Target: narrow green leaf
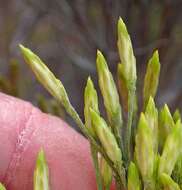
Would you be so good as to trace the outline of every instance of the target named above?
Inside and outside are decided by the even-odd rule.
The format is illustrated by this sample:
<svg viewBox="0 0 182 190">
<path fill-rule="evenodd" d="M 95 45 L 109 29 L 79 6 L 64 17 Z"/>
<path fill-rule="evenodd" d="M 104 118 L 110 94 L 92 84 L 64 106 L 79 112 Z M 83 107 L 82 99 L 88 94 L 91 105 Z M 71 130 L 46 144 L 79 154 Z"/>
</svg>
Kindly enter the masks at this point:
<svg viewBox="0 0 182 190">
<path fill-rule="evenodd" d="M 148 125 L 152 130 L 153 142 L 154 152 L 157 153 L 158 151 L 158 111 L 155 105 L 154 101 L 152 97 L 150 97 L 145 111 L 145 117 L 148 123 Z"/>
<path fill-rule="evenodd" d="M 138 170 L 136 166 L 133 162 L 131 162 L 128 169 L 128 190 L 141 190 L 141 183 Z"/>
<path fill-rule="evenodd" d="M 160 177 L 160 182 L 162 183 L 163 189 L 164 190 L 180 190 L 180 188 L 178 184 L 174 182 L 172 178 L 168 175 L 164 173 L 162 173 Z"/>
<path fill-rule="evenodd" d="M 2 183 L 0 183 L 0 190 L 6 190 L 6 189 Z"/>
<path fill-rule="evenodd" d="M 164 145 L 163 151 L 160 160 L 159 167 L 159 171 L 158 172 L 160 177 L 160 174 L 165 173 L 169 175 L 171 175 L 174 167 L 178 158 L 182 151 L 182 146 L 181 148 L 182 140 L 182 125 L 179 120 L 173 128 L 172 128 L 171 132 L 168 136 Z"/>
<path fill-rule="evenodd" d="M 145 77 L 144 81 L 143 96 L 144 107 L 145 107 L 148 101 L 150 96 L 155 97 L 157 91 L 159 79 L 160 69 L 159 55 L 157 50 L 156 50 L 153 55 L 151 59 L 149 60 Z"/>
<path fill-rule="evenodd" d="M 119 97 L 116 86 L 113 79 L 112 75 L 109 70 L 105 59 L 101 52 L 98 49 L 97 54 L 97 61 L 96 59 L 97 64 L 97 68 L 99 80 L 99 84 L 104 101 L 104 103 L 106 110 L 109 122 L 109 126 L 110 125 L 115 136 L 118 144 L 120 146 L 122 146 L 121 138 L 121 134 L 122 121 L 121 108 L 119 100 Z"/>
<path fill-rule="evenodd" d="M 49 190 L 49 176 L 48 167 L 46 162 L 45 155 L 43 150 L 41 150 L 38 154 L 37 160 L 36 163 L 36 167 L 34 171 L 34 190 Z"/>
<path fill-rule="evenodd" d="M 153 180 L 154 168 L 155 156 L 154 152 L 153 141 L 152 129 L 148 126 L 148 123 L 143 113 L 142 112 L 139 120 L 137 132 L 136 137 L 135 143 L 136 141 L 135 150 L 135 155 L 138 167 L 142 176 L 144 182 L 145 188 L 148 188 L 149 186 L 153 186 L 153 184 L 154 178 Z"/>
</svg>

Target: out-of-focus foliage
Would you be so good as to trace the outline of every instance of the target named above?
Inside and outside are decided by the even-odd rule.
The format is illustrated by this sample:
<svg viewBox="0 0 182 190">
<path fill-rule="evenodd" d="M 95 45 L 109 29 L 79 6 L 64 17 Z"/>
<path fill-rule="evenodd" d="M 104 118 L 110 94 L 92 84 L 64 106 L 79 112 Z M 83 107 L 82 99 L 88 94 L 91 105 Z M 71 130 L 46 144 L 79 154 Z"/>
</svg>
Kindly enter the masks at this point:
<svg viewBox="0 0 182 190">
<path fill-rule="evenodd" d="M 42 97 L 37 99 L 37 92 L 41 87 L 37 84 L 27 68 L 23 65 L 18 52 L 17 44 L 21 43 L 26 45 L 32 49 L 44 59 L 54 73 L 61 78 L 69 95 L 74 94 L 72 102 L 78 112 L 83 114 L 83 88 L 85 85 L 85 80 L 90 73 L 95 76 L 94 81 L 96 78 L 95 61 L 96 49 L 101 49 L 106 57 L 112 72 L 115 74 L 118 58 L 116 43 L 117 37 L 116 24 L 119 16 L 122 16 L 128 27 L 137 61 L 137 69 L 140 77 L 137 84 L 139 88 L 143 85 L 140 78 L 143 78 L 146 68 L 146 61 L 155 49 L 159 49 L 161 63 L 163 68 L 160 81 L 157 99 L 160 105 L 167 101 L 171 108 L 177 107 L 182 108 L 182 85 L 181 81 L 182 63 L 182 58 L 181 54 L 182 46 L 182 1 L 178 0 L 172 1 L 168 0 L 164 1 L 132 0 L 65 0 L 23 0 L 7 0 L 0 4 L 0 81 L 1 90 L 8 93 L 31 101 L 35 104 L 39 103 L 44 111 L 50 112 L 50 106 L 45 105 Z M 18 60 L 18 66 L 14 68 L 15 72 L 12 69 L 12 58 Z M 45 97 L 49 99 L 48 95 L 42 91 Z M 13 71 L 13 79 L 11 71 Z"/>
</svg>

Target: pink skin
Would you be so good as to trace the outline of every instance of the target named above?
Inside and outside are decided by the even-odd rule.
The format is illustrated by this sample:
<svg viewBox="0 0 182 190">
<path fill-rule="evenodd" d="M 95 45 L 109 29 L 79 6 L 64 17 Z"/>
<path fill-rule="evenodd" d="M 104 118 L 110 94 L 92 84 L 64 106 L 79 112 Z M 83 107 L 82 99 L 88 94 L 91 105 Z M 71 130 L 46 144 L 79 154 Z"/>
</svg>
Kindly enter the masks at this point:
<svg viewBox="0 0 182 190">
<path fill-rule="evenodd" d="M 76 132 L 61 120 L 53 116 L 43 113 L 29 103 L 9 96 L 4 94 L 0 93 L 0 181 L 4 183 L 8 190 L 33 190 L 33 172 L 35 165 L 36 156 L 41 147 L 45 150 L 47 160 L 50 172 L 50 180 L 51 190 L 82 190 L 80 189 L 89 190 L 96 190 L 96 184 L 92 162 L 90 156 L 89 145 L 86 139 Z"/>
</svg>

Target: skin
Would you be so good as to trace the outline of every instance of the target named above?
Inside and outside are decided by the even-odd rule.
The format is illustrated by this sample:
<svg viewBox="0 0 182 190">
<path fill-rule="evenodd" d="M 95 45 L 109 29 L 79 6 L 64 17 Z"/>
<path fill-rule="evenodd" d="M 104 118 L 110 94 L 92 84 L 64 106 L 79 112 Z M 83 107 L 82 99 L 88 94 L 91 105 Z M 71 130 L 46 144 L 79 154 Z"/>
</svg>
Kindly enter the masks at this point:
<svg viewBox="0 0 182 190">
<path fill-rule="evenodd" d="M 92 162 L 90 156 L 89 145 L 86 139 L 79 134 L 73 129 L 68 126 L 65 122 L 53 116 L 43 113 L 29 103 L 0 93 L 0 181 L 6 186 L 8 190 L 33 190 L 33 172 L 35 165 L 36 156 L 40 149 L 43 148 L 45 152 L 50 172 L 50 185 L 52 190 L 82 190 L 80 189 L 89 190 L 96 190 L 96 186 L 94 172 Z"/>
</svg>

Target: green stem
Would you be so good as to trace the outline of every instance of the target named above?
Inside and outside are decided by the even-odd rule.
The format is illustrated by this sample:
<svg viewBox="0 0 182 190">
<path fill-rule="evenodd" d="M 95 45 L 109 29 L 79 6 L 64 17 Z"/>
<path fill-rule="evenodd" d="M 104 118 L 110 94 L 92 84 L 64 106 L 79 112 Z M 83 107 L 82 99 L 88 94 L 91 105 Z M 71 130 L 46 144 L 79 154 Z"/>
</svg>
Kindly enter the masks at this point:
<svg viewBox="0 0 182 190">
<path fill-rule="evenodd" d="M 134 108 L 135 100 L 135 87 L 133 87 L 129 89 L 128 98 L 128 119 L 126 133 L 126 145 L 127 155 L 126 153 L 127 157 L 127 163 L 128 161 L 127 165 L 130 162 L 131 158 L 131 132 L 133 117 Z"/>
<path fill-rule="evenodd" d="M 126 190 L 126 184 L 125 186 L 122 182 L 122 178 L 121 180 L 122 177 L 121 176 L 119 177 L 115 176 L 115 178 L 116 190 Z"/>
<path fill-rule="evenodd" d="M 115 117 L 113 115 L 113 118 L 110 118 L 110 122 L 109 122 L 112 127 L 111 127 L 114 134 L 117 142 L 121 150 L 123 158 L 124 157 L 125 157 L 124 151 L 123 142 L 121 135 L 121 130 L 123 126 L 123 120 L 122 122 L 121 112 L 119 111 Z"/>
<path fill-rule="evenodd" d="M 96 174 L 97 188 L 98 190 L 102 190 L 102 180 L 99 168 L 98 156 L 98 152 L 97 152 L 92 144 L 90 144 L 90 147 L 93 161 L 94 165 L 95 173 Z"/>
</svg>

